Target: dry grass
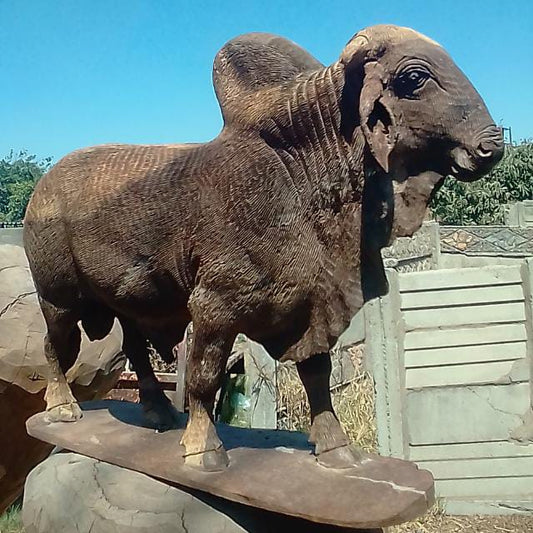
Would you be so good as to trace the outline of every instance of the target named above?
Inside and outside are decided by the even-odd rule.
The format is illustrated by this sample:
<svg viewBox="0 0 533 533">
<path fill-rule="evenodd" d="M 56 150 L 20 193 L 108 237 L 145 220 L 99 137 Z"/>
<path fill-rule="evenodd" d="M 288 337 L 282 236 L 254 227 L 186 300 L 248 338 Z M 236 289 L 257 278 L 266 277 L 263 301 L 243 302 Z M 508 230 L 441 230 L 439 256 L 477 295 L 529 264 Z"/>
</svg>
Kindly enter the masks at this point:
<svg viewBox="0 0 533 533">
<path fill-rule="evenodd" d="M 369 451 L 376 451 L 376 432 L 374 420 L 374 394 L 373 381 L 369 374 L 362 369 L 355 350 L 351 354 L 356 366 L 356 373 L 353 379 L 348 383 L 335 389 L 332 394 L 334 408 L 344 428 L 350 439 Z M 298 375 L 295 365 L 291 363 L 281 364 L 278 374 L 278 428 L 308 432 L 310 423 L 310 416 L 308 404 L 305 392 Z"/>
<path fill-rule="evenodd" d="M 278 382 L 277 391 L 278 429 L 301 431 L 308 432 L 310 424 L 310 414 L 307 400 L 304 389 L 297 373 L 295 365 L 291 363 L 287 363 L 279 365 L 277 377 Z"/>
<path fill-rule="evenodd" d="M 533 530 L 533 517 L 522 515 L 494 516 L 448 516 L 434 507 L 430 512 L 418 520 L 393 527 L 387 529 L 387 533 L 531 533 Z"/>
<path fill-rule="evenodd" d="M 375 451 L 377 446 L 377 441 L 376 428 L 374 422 L 374 391 L 372 378 L 365 372 L 361 372 L 348 384 L 334 391 L 332 396 L 335 410 L 343 427 L 350 438 L 353 442 L 357 442 L 362 448 L 368 451 Z M 357 404 L 357 408 L 353 407 Z"/>
<path fill-rule="evenodd" d="M 451 518 L 446 516 L 442 510 L 438 505 L 434 505 L 425 515 L 416 520 L 392 527 L 386 528 L 386 533 L 444 533 L 445 522 Z M 461 528 L 457 531 L 463 531 Z"/>
</svg>

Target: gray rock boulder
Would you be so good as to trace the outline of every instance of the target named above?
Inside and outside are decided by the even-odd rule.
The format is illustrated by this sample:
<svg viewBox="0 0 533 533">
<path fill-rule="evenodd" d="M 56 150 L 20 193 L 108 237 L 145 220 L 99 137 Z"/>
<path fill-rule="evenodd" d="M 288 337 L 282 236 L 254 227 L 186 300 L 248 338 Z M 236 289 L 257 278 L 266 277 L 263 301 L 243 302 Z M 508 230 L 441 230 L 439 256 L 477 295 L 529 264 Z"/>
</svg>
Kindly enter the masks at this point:
<svg viewBox="0 0 533 533">
<path fill-rule="evenodd" d="M 110 533 L 174 533 L 181 532 L 240 533 L 246 531 L 229 517 L 211 507 L 193 495 L 155 480 L 145 475 L 72 453 L 61 453 L 52 456 L 33 470 L 27 478 L 25 489 L 23 509 L 23 521 L 26 533 L 69 533 L 73 532 Z"/>
<path fill-rule="evenodd" d="M 0 246 L 0 380 L 6 383 L 16 385 L 30 393 L 38 393 L 45 388 L 48 368 L 43 349 L 43 341 L 46 329 L 24 251 L 20 246 L 5 244 Z M 121 352 L 121 331 L 117 323 L 110 334 L 101 341 L 90 342 L 83 332 L 80 356 L 75 365 L 68 371 L 67 378 L 81 387 L 88 387 L 94 390 L 105 386 L 105 377 L 114 375 L 122 370 L 124 361 Z M 113 385 L 115 380 L 111 378 Z"/>
</svg>

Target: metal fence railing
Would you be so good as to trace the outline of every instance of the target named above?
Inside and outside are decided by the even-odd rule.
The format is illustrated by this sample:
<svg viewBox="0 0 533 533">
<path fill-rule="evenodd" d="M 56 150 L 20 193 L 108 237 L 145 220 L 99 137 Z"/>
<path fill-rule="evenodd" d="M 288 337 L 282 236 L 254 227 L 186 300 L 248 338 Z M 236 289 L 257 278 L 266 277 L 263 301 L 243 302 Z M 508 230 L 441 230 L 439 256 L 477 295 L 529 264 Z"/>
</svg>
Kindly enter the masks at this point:
<svg viewBox="0 0 533 533">
<path fill-rule="evenodd" d="M 19 228 L 23 226 L 23 222 L 21 221 L 17 222 L 0 222 L 0 229 L 9 228 Z"/>
</svg>

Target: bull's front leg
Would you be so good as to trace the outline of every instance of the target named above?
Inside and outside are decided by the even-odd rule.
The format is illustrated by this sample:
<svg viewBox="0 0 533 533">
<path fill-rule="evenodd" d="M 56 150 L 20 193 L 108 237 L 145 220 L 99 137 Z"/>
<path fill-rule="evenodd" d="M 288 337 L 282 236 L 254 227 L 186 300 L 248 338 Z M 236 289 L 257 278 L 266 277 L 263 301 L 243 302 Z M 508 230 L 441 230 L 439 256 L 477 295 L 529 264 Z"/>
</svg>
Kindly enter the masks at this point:
<svg viewBox="0 0 533 533">
<path fill-rule="evenodd" d="M 193 339 L 191 352 L 187 364 L 187 384 L 189 395 L 189 418 L 187 426 L 180 443 L 185 447 L 185 464 L 208 471 L 216 471 L 223 470 L 228 464 L 228 457 L 218 436 L 214 425 L 213 412 L 216 392 L 221 385 L 234 337 L 228 336 L 221 336 L 220 331 L 213 333 L 213 328 L 193 320 Z"/>
<path fill-rule="evenodd" d="M 306 391 L 310 405 L 312 423 L 309 441 L 315 445 L 315 453 L 319 462 L 325 466 L 333 468 L 349 468 L 361 461 L 362 453 L 355 445 L 351 445 L 339 422 L 332 405 L 329 385 L 331 372 L 331 361 L 329 353 L 315 355 L 308 359 L 297 364 L 298 371 Z"/>
</svg>

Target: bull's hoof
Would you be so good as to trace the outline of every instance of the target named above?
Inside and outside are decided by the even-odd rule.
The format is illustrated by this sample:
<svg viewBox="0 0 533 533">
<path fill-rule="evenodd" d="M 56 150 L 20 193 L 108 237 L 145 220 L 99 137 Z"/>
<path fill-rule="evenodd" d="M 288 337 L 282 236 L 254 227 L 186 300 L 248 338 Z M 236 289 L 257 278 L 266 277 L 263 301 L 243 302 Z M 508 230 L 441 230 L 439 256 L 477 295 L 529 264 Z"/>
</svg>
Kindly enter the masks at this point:
<svg viewBox="0 0 533 533">
<path fill-rule="evenodd" d="M 229 466 L 229 458 L 223 447 L 221 447 L 216 450 L 212 450 L 200 453 L 188 455 L 185 456 L 185 465 L 208 472 L 224 471 Z"/>
<path fill-rule="evenodd" d="M 154 389 L 140 389 L 140 400 L 143 407 L 144 416 L 148 423 L 158 431 L 163 432 L 171 429 L 175 429 L 179 427 L 179 414 L 163 391 L 158 387 Z"/>
<path fill-rule="evenodd" d="M 50 422 L 74 422 L 82 418 L 82 411 L 78 403 L 74 402 L 57 405 L 47 410 L 46 418 Z"/>
<path fill-rule="evenodd" d="M 320 453 L 317 458 L 319 464 L 327 468 L 339 469 L 352 468 L 360 464 L 364 457 L 364 453 L 357 445 L 347 445 Z"/>
<path fill-rule="evenodd" d="M 169 403 L 151 403 L 148 405 L 143 405 L 143 410 L 144 416 L 150 425 L 154 426 L 156 430 L 162 432 L 178 428 L 179 426 L 179 414 L 175 408 Z"/>
</svg>

